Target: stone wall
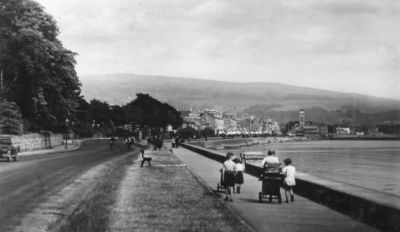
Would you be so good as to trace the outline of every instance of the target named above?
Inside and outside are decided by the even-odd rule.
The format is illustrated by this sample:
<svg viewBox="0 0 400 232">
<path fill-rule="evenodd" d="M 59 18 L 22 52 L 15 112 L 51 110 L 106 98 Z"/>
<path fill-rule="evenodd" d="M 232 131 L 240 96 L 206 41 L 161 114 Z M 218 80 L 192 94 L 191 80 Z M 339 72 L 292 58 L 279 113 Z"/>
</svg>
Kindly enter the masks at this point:
<svg viewBox="0 0 400 232">
<path fill-rule="evenodd" d="M 31 134 L 26 134 L 19 136 L 13 136 L 12 139 L 12 143 L 15 145 L 20 147 L 20 152 L 31 151 L 46 149 L 49 149 L 53 147 L 61 145 L 63 142 L 63 135 L 59 134 L 54 134 L 50 133 L 42 134 L 33 133 Z"/>
</svg>

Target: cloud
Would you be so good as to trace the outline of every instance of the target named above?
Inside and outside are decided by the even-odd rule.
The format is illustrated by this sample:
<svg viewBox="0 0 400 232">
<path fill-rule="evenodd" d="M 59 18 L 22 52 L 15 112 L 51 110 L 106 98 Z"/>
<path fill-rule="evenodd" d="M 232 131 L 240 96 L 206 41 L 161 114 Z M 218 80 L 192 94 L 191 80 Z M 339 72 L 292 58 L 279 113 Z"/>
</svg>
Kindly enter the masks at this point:
<svg viewBox="0 0 400 232">
<path fill-rule="evenodd" d="M 330 1 L 323 3 L 321 3 L 318 7 L 317 5 L 317 9 L 332 14 L 336 16 L 347 15 L 373 14 L 376 14 L 380 12 L 380 3 L 375 1 L 375 5 L 371 4 L 373 3 L 368 3 L 368 1 L 363 1 L 341 0 L 336 0 L 334 1 Z"/>
<path fill-rule="evenodd" d="M 397 29 L 400 17 L 396 12 L 400 9 L 400 1 L 390 0 L 345 0 L 269 0 L 176 0 L 172 1 L 156 0 L 67 0 L 39 0 L 59 23 L 61 39 L 67 48 L 79 53 L 77 69 L 79 74 L 114 72 L 124 72 L 194 77 L 238 81 L 268 81 L 322 87 L 326 83 L 326 88 L 341 89 L 345 86 L 354 86 L 365 85 L 353 91 L 378 95 L 376 88 L 372 88 L 370 83 L 359 82 L 364 77 L 379 86 L 391 83 L 399 76 L 399 49 L 400 33 Z M 400 100 L 400 94 L 388 86 L 381 88 L 392 92 L 378 94 L 384 96 L 397 96 Z M 379 83 L 379 78 L 386 81 Z"/>
</svg>

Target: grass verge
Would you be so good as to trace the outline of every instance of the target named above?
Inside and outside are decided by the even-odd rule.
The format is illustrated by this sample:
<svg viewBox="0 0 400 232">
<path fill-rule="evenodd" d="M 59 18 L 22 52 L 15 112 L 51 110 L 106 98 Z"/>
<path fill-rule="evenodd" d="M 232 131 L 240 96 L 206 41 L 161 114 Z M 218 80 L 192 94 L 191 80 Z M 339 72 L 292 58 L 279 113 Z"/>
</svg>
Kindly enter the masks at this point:
<svg viewBox="0 0 400 232">
<path fill-rule="evenodd" d="M 101 232 L 107 230 L 110 209 L 114 204 L 119 186 L 126 173 L 127 168 L 131 165 L 134 158 L 130 155 L 125 155 L 126 156 L 113 160 L 106 164 L 107 168 L 94 181 L 98 182 L 92 191 L 86 199 L 84 199 L 74 211 L 59 228 L 57 231 L 62 232 L 87 232 L 92 231 Z M 135 151 L 135 157 L 138 155 Z"/>
</svg>

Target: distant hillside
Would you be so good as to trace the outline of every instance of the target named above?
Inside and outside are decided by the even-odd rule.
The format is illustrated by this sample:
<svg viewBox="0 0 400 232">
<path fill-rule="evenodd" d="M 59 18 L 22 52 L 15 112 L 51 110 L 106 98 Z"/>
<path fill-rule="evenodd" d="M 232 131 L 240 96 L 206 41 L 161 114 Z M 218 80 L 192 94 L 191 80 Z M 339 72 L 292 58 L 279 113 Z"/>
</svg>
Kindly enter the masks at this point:
<svg viewBox="0 0 400 232">
<path fill-rule="evenodd" d="M 338 109 L 344 106 L 352 106 L 363 112 L 374 113 L 400 109 L 400 101 L 374 97 L 363 95 L 338 92 L 309 88 L 273 83 L 239 83 L 172 77 L 125 74 L 114 74 L 110 75 L 93 75 L 79 77 L 83 85 L 83 94 L 87 100 L 95 98 L 108 101 L 111 104 L 124 104 L 135 98 L 136 93 L 148 93 L 159 100 L 167 102 L 177 107 L 184 108 L 200 108 L 203 106 L 213 106 L 219 110 L 242 110 L 257 105 L 261 108 L 276 111 L 282 111 L 297 110 L 300 108 L 320 107 L 326 110 L 330 111 Z"/>
</svg>

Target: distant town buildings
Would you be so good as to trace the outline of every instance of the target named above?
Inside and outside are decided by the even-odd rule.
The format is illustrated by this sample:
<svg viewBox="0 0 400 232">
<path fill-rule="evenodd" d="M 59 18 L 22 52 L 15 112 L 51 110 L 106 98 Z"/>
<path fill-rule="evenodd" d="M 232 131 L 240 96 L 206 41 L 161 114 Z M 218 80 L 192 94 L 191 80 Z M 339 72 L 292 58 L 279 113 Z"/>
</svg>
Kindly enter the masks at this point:
<svg viewBox="0 0 400 232">
<path fill-rule="evenodd" d="M 205 109 L 200 112 L 195 113 L 190 110 L 188 111 L 181 111 L 181 115 L 183 119 L 183 123 L 182 128 L 190 127 L 196 130 L 203 130 L 206 128 L 211 128 L 216 135 L 280 135 L 281 131 L 279 123 L 270 119 L 257 119 L 253 116 L 249 115 L 238 115 L 235 113 L 226 111 L 226 112 L 221 113 L 216 110 L 212 109 Z"/>
<path fill-rule="evenodd" d="M 336 134 L 343 135 L 349 135 L 350 133 L 350 128 L 338 127 L 334 130 L 336 130 Z"/>
<path fill-rule="evenodd" d="M 227 111 L 223 112 L 222 113 L 214 109 L 204 109 L 198 112 L 194 112 L 191 110 L 181 111 L 181 115 L 183 119 L 182 128 L 190 128 L 199 131 L 203 130 L 207 128 L 212 130 L 215 135 L 226 136 L 236 136 L 240 135 L 245 136 L 263 136 L 282 135 L 282 129 L 285 128 L 285 134 L 291 136 L 300 136 L 315 139 L 323 139 L 331 137 L 367 136 L 379 136 L 383 133 L 380 131 L 388 131 L 394 134 L 400 133 L 400 123 L 390 121 L 375 128 L 371 128 L 367 131 L 357 131 L 353 128 L 345 127 L 336 127 L 328 125 L 324 123 L 318 123 L 306 120 L 306 109 L 299 109 L 298 121 L 290 121 L 285 126 L 281 127 L 280 123 L 270 118 L 257 118 L 251 115 Z M 394 124 L 399 126 L 394 126 Z"/>
</svg>

